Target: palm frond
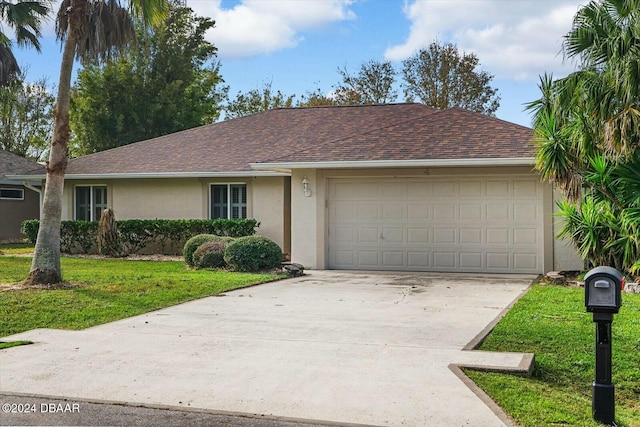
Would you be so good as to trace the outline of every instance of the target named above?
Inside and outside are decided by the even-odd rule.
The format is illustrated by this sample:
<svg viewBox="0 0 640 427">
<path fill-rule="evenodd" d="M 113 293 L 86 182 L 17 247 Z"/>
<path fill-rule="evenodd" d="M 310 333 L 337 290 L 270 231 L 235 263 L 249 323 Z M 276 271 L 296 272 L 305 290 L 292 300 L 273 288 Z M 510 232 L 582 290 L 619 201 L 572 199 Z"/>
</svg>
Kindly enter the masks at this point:
<svg viewBox="0 0 640 427">
<path fill-rule="evenodd" d="M 0 86 L 4 86 L 14 79 L 20 72 L 20 69 L 18 65 L 17 61 L 10 48 L 10 43 L 8 40 L 4 42 L 0 40 Z"/>
</svg>

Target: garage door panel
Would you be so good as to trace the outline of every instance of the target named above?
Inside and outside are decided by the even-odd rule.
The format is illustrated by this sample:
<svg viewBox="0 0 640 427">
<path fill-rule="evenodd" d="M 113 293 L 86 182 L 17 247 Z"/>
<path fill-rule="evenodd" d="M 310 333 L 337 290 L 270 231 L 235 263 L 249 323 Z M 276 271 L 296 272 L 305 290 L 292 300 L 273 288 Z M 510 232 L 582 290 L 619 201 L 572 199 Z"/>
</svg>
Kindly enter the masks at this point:
<svg viewBox="0 0 640 427">
<path fill-rule="evenodd" d="M 373 182 L 368 183 L 364 182 L 353 182 L 344 181 L 340 182 L 336 182 L 332 189 L 333 194 L 331 195 L 337 200 L 353 200 L 354 195 L 358 195 L 360 199 L 365 199 L 376 198 L 378 194 L 378 184 Z"/>
<path fill-rule="evenodd" d="M 434 268 L 438 269 L 439 268 L 447 270 L 455 268 L 457 265 L 456 258 L 457 260 L 457 254 L 454 252 L 433 252 L 433 264 Z"/>
<path fill-rule="evenodd" d="M 337 201 L 331 205 L 331 216 L 336 218 L 340 218 L 344 221 L 349 220 L 356 220 L 357 218 L 358 207 L 356 203 L 353 202 Z"/>
<path fill-rule="evenodd" d="M 354 250 L 334 250 L 332 253 L 332 257 L 331 261 L 335 268 L 354 268 L 357 262 L 356 254 Z"/>
<path fill-rule="evenodd" d="M 534 229 L 518 228 L 520 229 L 515 229 L 513 233 L 514 237 L 514 245 L 536 245 L 538 242 L 538 229 Z"/>
<path fill-rule="evenodd" d="M 408 182 L 406 185 L 407 192 L 407 196 L 409 200 L 413 199 L 424 200 L 432 195 L 432 188 L 431 183 L 422 181 L 423 182 Z"/>
<path fill-rule="evenodd" d="M 429 244 L 430 240 L 429 241 L 430 230 L 427 228 L 414 228 L 412 227 L 407 229 L 407 240 L 409 244 Z"/>
<path fill-rule="evenodd" d="M 356 269 L 378 269 L 428 271 L 471 271 L 537 273 L 542 271 L 543 236 L 542 193 L 541 186 L 535 177 L 528 178 L 520 177 L 509 178 L 484 176 L 459 178 L 438 176 L 421 178 L 345 178 L 329 180 L 329 235 L 328 250 L 329 268 Z"/>
<path fill-rule="evenodd" d="M 515 204 L 513 208 L 514 212 L 513 219 L 516 221 L 528 222 L 532 221 L 536 221 L 539 217 L 539 210 L 537 205 L 532 203 L 518 203 L 520 204 Z"/>
<path fill-rule="evenodd" d="M 459 256 L 460 262 L 460 269 L 479 271 L 483 270 L 485 268 L 484 263 L 484 253 L 480 252 L 461 252 Z"/>
<path fill-rule="evenodd" d="M 447 228 L 441 227 L 434 229 L 433 237 L 434 235 L 433 243 L 438 244 L 456 244 L 456 228 Z"/>
<path fill-rule="evenodd" d="M 381 234 L 382 238 L 382 244 L 401 244 L 405 243 L 405 228 L 382 228 Z"/>
<path fill-rule="evenodd" d="M 384 198 L 390 198 L 394 199 L 401 198 L 406 198 L 406 183 L 390 183 L 386 182 L 381 185 L 381 196 Z"/>
<path fill-rule="evenodd" d="M 461 228 L 459 231 L 459 236 L 460 244 L 466 245 L 471 244 L 483 244 L 483 232 L 482 228 Z"/>
<path fill-rule="evenodd" d="M 510 214 L 511 210 L 508 204 L 488 202 L 486 206 L 486 217 L 487 221 L 501 221 L 510 219 Z"/>
<path fill-rule="evenodd" d="M 456 209 L 457 207 L 456 205 L 447 203 L 443 203 L 439 204 L 433 204 L 433 219 L 437 221 L 450 221 L 453 219 L 457 219 Z"/>
<path fill-rule="evenodd" d="M 511 229 L 501 228 L 486 228 L 486 241 L 487 245 L 506 245 L 511 243 Z"/>
<path fill-rule="evenodd" d="M 424 203 L 417 204 L 419 203 L 409 203 L 407 206 L 407 219 L 411 221 L 418 220 L 428 220 L 431 216 L 431 205 Z"/>
<path fill-rule="evenodd" d="M 484 219 L 484 205 L 480 204 L 462 204 L 459 209 L 460 213 L 459 217 L 461 221 L 478 221 Z"/>
<path fill-rule="evenodd" d="M 355 235 L 358 233 L 358 229 L 351 227 L 334 227 L 330 229 L 330 233 L 333 237 L 333 241 L 337 244 L 345 244 L 343 243 L 349 244 L 355 241 L 356 239 Z"/>
<path fill-rule="evenodd" d="M 431 267 L 430 253 L 426 251 L 413 251 L 409 250 L 407 253 L 407 267 L 411 268 L 415 268 L 422 269 Z"/>
<path fill-rule="evenodd" d="M 529 180 L 525 181 L 520 181 L 516 180 L 514 183 L 514 197 L 536 197 L 538 194 L 539 185 L 534 181 Z"/>
<path fill-rule="evenodd" d="M 510 191 L 510 182 L 504 179 L 500 180 L 493 180 L 489 179 L 486 184 L 487 192 L 487 197 L 492 197 L 505 198 L 511 196 Z"/>
<path fill-rule="evenodd" d="M 485 196 L 485 189 L 484 182 L 478 181 L 461 181 L 459 187 L 459 195 L 462 197 L 481 197 Z"/>
<path fill-rule="evenodd" d="M 458 195 L 457 187 L 457 183 L 452 181 L 435 181 L 433 184 L 433 195 L 437 197 L 440 196 L 449 197 Z"/>
<path fill-rule="evenodd" d="M 511 269 L 511 254 L 507 252 L 487 252 L 486 255 L 487 265 L 486 263 L 487 270 L 505 271 Z"/>
<path fill-rule="evenodd" d="M 401 221 L 403 222 L 407 220 L 405 213 L 407 207 L 402 205 L 396 204 L 384 204 L 382 207 L 382 219 L 385 221 Z"/>
<path fill-rule="evenodd" d="M 377 227 L 372 227 L 368 228 L 362 227 L 363 228 L 358 228 L 357 233 L 357 239 L 356 243 L 361 244 L 377 244 L 379 240 L 379 235 Z"/>
<path fill-rule="evenodd" d="M 381 218 L 380 212 L 380 208 L 377 204 L 371 203 L 362 203 L 357 206 L 357 210 L 356 219 L 359 220 L 369 221 L 373 220 L 377 220 Z"/>
<path fill-rule="evenodd" d="M 536 267 L 539 261 L 538 255 L 533 253 L 528 254 L 526 253 L 515 253 L 514 256 L 514 269 L 517 271 L 522 270 L 527 271 Z"/>
<path fill-rule="evenodd" d="M 380 264 L 380 251 L 376 251 L 358 250 L 357 253 L 358 264 L 356 265 L 360 268 L 379 268 Z"/>
<path fill-rule="evenodd" d="M 401 268 L 406 266 L 405 259 L 405 251 L 382 251 L 382 259 L 383 267 L 388 268 Z"/>
</svg>

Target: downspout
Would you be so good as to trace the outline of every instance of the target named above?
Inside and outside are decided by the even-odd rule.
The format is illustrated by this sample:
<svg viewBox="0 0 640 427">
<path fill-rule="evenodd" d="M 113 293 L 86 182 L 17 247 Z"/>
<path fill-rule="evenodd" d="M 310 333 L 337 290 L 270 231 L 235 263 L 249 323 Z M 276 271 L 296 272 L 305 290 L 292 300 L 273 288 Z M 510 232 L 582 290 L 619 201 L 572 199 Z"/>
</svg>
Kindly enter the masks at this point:
<svg viewBox="0 0 640 427">
<path fill-rule="evenodd" d="M 42 189 L 33 186 L 26 180 L 22 182 L 22 183 L 24 187 L 38 193 L 39 195 L 39 218 L 41 218 L 42 214 L 43 200 L 43 196 Z"/>
</svg>

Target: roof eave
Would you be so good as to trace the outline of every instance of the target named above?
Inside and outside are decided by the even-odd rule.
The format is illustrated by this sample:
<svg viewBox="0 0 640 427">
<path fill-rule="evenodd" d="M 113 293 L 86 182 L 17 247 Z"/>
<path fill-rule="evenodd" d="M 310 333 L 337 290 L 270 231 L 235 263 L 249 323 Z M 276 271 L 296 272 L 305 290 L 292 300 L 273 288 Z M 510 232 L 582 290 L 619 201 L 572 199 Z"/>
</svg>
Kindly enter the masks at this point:
<svg viewBox="0 0 640 427">
<path fill-rule="evenodd" d="M 499 166 L 533 166 L 535 163 L 535 157 L 519 157 L 515 158 L 477 158 L 455 159 L 428 159 L 406 160 L 378 160 L 356 161 L 330 161 L 308 162 L 277 162 L 251 163 L 250 167 L 256 170 L 287 171 L 294 169 L 344 169 L 367 168 L 395 168 L 418 167 L 476 167 Z"/>
<path fill-rule="evenodd" d="M 65 180 L 86 180 L 109 179 L 146 179 L 169 178 L 229 178 L 252 177 L 290 176 L 289 174 L 281 171 L 265 170 L 251 170 L 247 171 L 221 172 L 171 172 L 149 173 L 105 173 L 83 174 L 75 174 L 71 173 L 65 174 Z M 46 175 L 11 175 L 9 178 L 19 180 L 41 180 L 46 179 Z"/>
</svg>

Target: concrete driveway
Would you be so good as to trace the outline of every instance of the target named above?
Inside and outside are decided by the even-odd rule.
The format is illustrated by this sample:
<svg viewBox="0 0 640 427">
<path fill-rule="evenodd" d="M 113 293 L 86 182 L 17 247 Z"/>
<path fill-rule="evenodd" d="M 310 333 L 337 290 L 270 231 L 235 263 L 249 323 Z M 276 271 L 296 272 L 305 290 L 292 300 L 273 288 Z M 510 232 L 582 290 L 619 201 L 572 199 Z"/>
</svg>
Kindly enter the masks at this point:
<svg viewBox="0 0 640 427">
<path fill-rule="evenodd" d="M 533 276 L 480 276 L 416 273 L 361 273 L 330 271 L 312 271 L 306 276 L 234 291 L 81 331 L 37 330 L 8 337 L 35 341 L 33 345 L 17 347 L 0 352 L 0 393 L 67 397 L 71 402 L 110 401 L 156 406 L 198 408 L 225 413 L 259 414 L 297 420 L 319 420 L 325 423 L 389 426 L 508 426 L 509 420 L 462 376 L 457 365 L 490 366 L 501 369 L 528 370 L 532 355 L 468 351 L 472 344 L 530 284 Z"/>
</svg>

